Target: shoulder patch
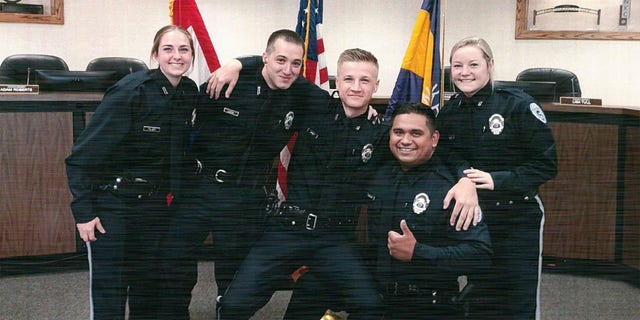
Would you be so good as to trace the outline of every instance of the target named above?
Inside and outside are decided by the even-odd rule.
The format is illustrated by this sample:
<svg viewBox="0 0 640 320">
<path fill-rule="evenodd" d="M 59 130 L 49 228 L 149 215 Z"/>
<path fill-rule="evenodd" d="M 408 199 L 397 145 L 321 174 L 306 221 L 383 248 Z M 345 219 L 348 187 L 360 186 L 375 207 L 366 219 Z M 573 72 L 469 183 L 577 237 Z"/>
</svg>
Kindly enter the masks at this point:
<svg viewBox="0 0 640 320">
<path fill-rule="evenodd" d="M 539 105 L 535 103 L 531 103 L 529 106 L 532 113 L 537 119 L 546 124 L 547 122 L 546 118 L 543 111 Z"/>
</svg>

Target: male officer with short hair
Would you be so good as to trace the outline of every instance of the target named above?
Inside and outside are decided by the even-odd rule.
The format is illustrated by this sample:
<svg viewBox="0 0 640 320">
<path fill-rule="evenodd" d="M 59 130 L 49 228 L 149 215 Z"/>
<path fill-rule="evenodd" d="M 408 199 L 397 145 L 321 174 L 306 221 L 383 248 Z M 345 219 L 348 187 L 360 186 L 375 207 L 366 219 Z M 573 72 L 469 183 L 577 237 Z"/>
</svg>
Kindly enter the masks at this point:
<svg viewBox="0 0 640 320">
<path fill-rule="evenodd" d="M 453 301 L 459 294 L 458 276 L 476 272 L 490 265 L 491 244 L 487 226 L 482 221 L 466 230 L 457 231 L 449 222 L 451 210 L 443 209 L 443 202 L 449 189 L 457 182 L 449 168 L 438 158 L 432 157 L 439 140 L 439 134 L 435 127 L 435 116 L 432 110 L 423 105 L 409 103 L 396 108 L 392 116 L 389 143 L 389 147 L 395 159 L 379 170 L 368 189 L 368 208 L 369 224 L 377 258 L 375 270 L 375 277 L 385 305 L 385 319 L 459 319 L 463 317 L 462 307 Z"/>
<path fill-rule="evenodd" d="M 260 235 L 263 221 L 260 215 L 264 210 L 266 200 L 265 187 L 269 181 L 268 172 L 273 160 L 306 115 L 327 111 L 330 96 L 313 84 L 299 78 L 303 55 L 303 42 L 295 31 L 283 29 L 272 33 L 267 42 L 261 65 L 257 67 L 243 69 L 236 87 L 234 95 L 226 99 L 213 100 L 201 92 L 197 110 L 193 115 L 194 133 L 189 157 L 196 158 L 195 169 L 197 174 L 187 173 L 183 197 L 174 201 L 179 208 L 163 246 L 163 270 L 164 288 L 160 298 L 163 302 L 161 315 L 168 319 L 189 319 L 189 307 L 191 292 L 197 281 L 197 262 L 199 249 L 211 231 L 213 242 L 216 279 L 219 295 L 223 294 L 252 244 Z"/>
</svg>

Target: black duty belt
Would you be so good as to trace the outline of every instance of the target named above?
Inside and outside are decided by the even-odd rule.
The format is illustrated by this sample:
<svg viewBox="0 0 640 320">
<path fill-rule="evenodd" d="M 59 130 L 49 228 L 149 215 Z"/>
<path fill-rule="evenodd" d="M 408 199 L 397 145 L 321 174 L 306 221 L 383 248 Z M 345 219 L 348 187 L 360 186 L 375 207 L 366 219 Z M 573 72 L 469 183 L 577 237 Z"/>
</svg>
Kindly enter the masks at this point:
<svg viewBox="0 0 640 320">
<path fill-rule="evenodd" d="M 196 160 L 196 167 L 195 171 L 196 175 L 199 175 L 212 182 L 219 183 L 229 183 L 233 182 L 234 175 L 227 170 L 223 168 L 209 167 L 205 167 L 202 161 Z"/>
<path fill-rule="evenodd" d="M 301 207 L 284 202 L 279 205 L 272 208 L 267 208 L 267 212 L 273 217 L 280 219 L 283 224 L 294 227 L 303 226 L 306 230 L 313 231 L 320 227 L 331 227 L 353 225 L 355 220 L 351 219 L 334 219 L 321 217 L 309 210 L 303 209 Z"/>
<path fill-rule="evenodd" d="M 399 282 L 388 282 L 383 289 L 384 295 L 388 296 L 405 297 L 423 297 L 426 299 L 430 299 L 433 304 L 446 302 L 449 303 L 456 294 L 455 287 L 451 290 L 445 290 L 427 287 L 416 284 Z"/>
<path fill-rule="evenodd" d="M 132 177 L 116 176 L 111 179 L 107 180 L 107 182 L 98 186 L 98 190 L 108 191 L 119 197 L 126 198 L 135 198 L 139 199 L 148 198 L 160 192 L 162 188 L 160 184 L 153 183 L 144 178 L 138 177 Z"/>
<path fill-rule="evenodd" d="M 497 194 L 481 195 L 479 201 L 481 205 L 490 206 L 497 206 L 495 207 L 504 206 L 510 206 L 527 203 L 537 203 L 536 197 L 538 196 L 537 190 L 520 195 L 503 195 Z"/>
<path fill-rule="evenodd" d="M 508 197 L 497 198 L 493 197 L 485 198 L 479 201 L 481 206 L 492 206 L 496 207 L 505 206 L 513 206 L 521 204 L 526 204 L 537 203 L 536 197 L 539 196 L 536 194 L 534 195 L 528 195 Z"/>
</svg>

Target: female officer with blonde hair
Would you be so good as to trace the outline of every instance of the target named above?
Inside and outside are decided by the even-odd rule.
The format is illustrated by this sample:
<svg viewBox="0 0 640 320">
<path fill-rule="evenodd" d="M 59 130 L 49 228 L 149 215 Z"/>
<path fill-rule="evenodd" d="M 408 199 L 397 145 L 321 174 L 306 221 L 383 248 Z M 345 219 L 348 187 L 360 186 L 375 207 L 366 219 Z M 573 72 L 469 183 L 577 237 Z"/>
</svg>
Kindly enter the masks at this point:
<svg viewBox="0 0 640 320">
<path fill-rule="evenodd" d="M 474 296 L 489 300 L 471 310 L 491 313 L 478 317 L 489 319 L 536 319 L 539 315 L 539 282 L 541 270 L 542 228 L 544 221 L 544 208 L 537 189 L 544 183 L 557 175 L 557 160 L 554 139 L 542 109 L 532 97 L 520 90 L 495 88 L 492 81 L 494 62 L 492 51 L 485 40 L 475 37 L 469 37 L 461 40 L 452 47 L 450 60 L 452 80 L 459 92 L 447 102 L 438 117 L 438 128 L 441 134 L 437 153 L 453 162 L 466 162 L 469 168 L 457 174 L 471 179 L 476 185 L 484 220 L 489 227 L 494 251 L 492 268 L 488 272 L 472 277 L 478 288 Z"/>
</svg>

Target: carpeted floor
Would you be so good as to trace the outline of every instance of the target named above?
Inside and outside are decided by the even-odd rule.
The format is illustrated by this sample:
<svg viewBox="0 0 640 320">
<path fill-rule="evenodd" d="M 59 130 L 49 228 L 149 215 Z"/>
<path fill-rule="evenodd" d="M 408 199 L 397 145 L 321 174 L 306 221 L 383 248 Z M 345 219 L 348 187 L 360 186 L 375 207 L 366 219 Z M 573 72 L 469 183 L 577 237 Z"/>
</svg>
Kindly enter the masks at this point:
<svg viewBox="0 0 640 320">
<path fill-rule="evenodd" d="M 541 292 L 542 320 L 589 319 L 633 320 L 640 319 L 640 288 L 627 282 L 609 278 L 545 272 L 542 277 Z M 89 319 L 87 271 L 70 271 L 68 272 L 40 273 L 28 275 L 6 275 L 0 277 L 0 320 L 80 320 Z M 191 306 L 192 320 L 215 320 L 215 297 L 217 292 L 213 276 L 214 262 L 200 262 L 199 282 L 193 292 L 194 296 Z M 279 291 L 265 307 L 251 319 L 270 320 L 281 320 L 290 296 L 290 291 Z"/>
</svg>

